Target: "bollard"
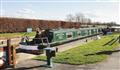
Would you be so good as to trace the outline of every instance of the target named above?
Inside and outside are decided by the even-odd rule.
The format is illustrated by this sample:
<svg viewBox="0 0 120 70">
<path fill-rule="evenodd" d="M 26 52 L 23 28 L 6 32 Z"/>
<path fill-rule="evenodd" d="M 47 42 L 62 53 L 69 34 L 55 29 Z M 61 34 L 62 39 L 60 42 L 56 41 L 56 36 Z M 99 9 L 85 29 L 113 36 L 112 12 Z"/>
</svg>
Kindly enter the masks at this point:
<svg viewBox="0 0 120 70">
<path fill-rule="evenodd" d="M 7 61 L 9 66 L 11 63 L 11 39 L 9 39 L 8 38 L 7 43 L 8 53 L 7 51 L 8 55 L 7 53 L 8 56 L 7 59 L 8 57 Z"/>
<path fill-rule="evenodd" d="M 50 54 L 51 51 L 50 50 L 46 50 L 47 60 L 47 65 L 50 67 L 54 66 L 52 64 L 52 58 Z"/>
<path fill-rule="evenodd" d="M 58 48 L 56 46 L 56 52 L 58 52 Z"/>
<path fill-rule="evenodd" d="M 11 66 L 11 64 L 13 68 L 15 68 L 16 62 L 16 50 L 14 46 L 11 46 L 11 39 L 8 39 L 7 42 L 7 56 L 6 54 L 7 58 L 6 60 L 7 62 L 7 67 Z"/>
<path fill-rule="evenodd" d="M 120 44 L 120 34 L 118 38 L 119 42 Z"/>
<path fill-rule="evenodd" d="M 47 60 L 47 66 L 51 68 L 52 67 L 53 67 L 52 57 L 55 57 L 55 53 L 56 49 L 54 48 L 53 48 L 47 47 L 49 48 L 45 48 L 46 52 Z"/>
<path fill-rule="evenodd" d="M 88 42 L 87 38 L 85 42 Z"/>
</svg>

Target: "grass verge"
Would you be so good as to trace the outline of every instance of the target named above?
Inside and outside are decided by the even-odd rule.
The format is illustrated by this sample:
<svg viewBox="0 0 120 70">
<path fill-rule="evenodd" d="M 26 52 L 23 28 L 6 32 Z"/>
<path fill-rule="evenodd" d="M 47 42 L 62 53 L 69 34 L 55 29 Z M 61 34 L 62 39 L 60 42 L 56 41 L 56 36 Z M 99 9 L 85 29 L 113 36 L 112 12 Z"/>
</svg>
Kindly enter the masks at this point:
<svg viewBox="0 0 120 70">
<path fill-rule="evenodd" d="M 114 49 L 117 48 L 120 44 L 117 42 L 116 42 L 112 44 L 103 45 L 105 44 L 109 41 L 117 36 L 119 34 L 113 34 L 111 35 L 103 36 L 100 40 L 96 40 L 88 43 L 81 46 L 79 46 L 75 48 L 62 52 L 57 54 L 56 57 L 53 58 L 53 61 L 58 63 L 71 64 L 87 64 L 94 63 L 102 61 L 107 58 L 107 56 L 113 53 L 113 52 L 117 52 L 118 51 Z M 32 59 L 39 60 L 46 60 L 46 57 L 44 56 L 38 56 Z"/>
<path fill-rule="evenodd" d="M 0 38 L 7 38 L 10 37 L 8 38 L 14 37 L 18 37 L 22 36 L 27 32 L 22 32 L 18 33 L 0 33 Z M 27 36 L 35 36 L 35 32 L 30 32 L 32 33 L 27 33 Z"/>
</svg>

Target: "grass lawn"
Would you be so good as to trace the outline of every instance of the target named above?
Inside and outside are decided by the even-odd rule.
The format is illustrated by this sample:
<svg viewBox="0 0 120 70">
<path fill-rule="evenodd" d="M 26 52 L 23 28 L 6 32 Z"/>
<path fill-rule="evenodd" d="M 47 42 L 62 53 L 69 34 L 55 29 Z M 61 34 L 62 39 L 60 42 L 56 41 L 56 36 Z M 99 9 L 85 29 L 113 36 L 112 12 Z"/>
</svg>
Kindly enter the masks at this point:
<svg viewBox="0 0 120 70">
<path fill-rule="evenodd" d="M 13 37 L 18 37 L 22 36 L 27 32 L 22 32 L 18 33 L 0 33 L 0 38 L 7 38 L 10 37 L 8 38 Z M 35 36 L 35 32 L 30 32 L 32 33 L 28 33 L 27 36 Z"/>
<path fill-rule="evenodd" d="M 112 35 L 103 36 L 100 40 L 96 40 L 88 43 L 86 44 L 81 45 L 83 46 L 79 46 L 75 48 L 62 52 L 57 54 L 56 57 L 53 58 L 53 61 L 58 63 L 73 64 L 87 64 L 99 62 L 105 60 L 108 56 L 109 55 L 113 53 L 114 51 L 115 53 L 115 48 L 117 48 L 120 44 L 117 42 L 113 43 L 115 44 L 109 45 L 111 44 L 103 46 L 103 45 L 109 41 L 117 36 L 118 36 L 118 34 L 114 34 Z M 46 60 L 46 56 L 38 56 L 32 59 L 41 60 Z"/>
</svg>

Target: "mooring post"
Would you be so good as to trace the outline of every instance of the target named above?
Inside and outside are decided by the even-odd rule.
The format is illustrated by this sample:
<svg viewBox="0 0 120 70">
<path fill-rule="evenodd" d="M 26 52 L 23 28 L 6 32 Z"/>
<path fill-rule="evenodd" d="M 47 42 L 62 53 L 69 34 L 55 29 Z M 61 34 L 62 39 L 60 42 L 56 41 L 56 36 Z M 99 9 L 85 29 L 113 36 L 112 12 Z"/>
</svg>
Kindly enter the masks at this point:
<svg viewBox="0 0 120 70">
<path fill-rule="evenodd" d="M 12 53 L 11 57 L 12 55 L 12 60 L 13 68 L 15 68 L 16 64 L 16 47 L 15 46 L 11 46 Z"/>
<path fill-rule="evenodd" d="M 11 63 L 11 39 L 7 39 L 7 43 L 8 53 L 8 58 L 7 56 L 8 61 L 8 65 L 12 64 Z"/>
<path fill-rule="evenodd" d="M 7 51 L 8 49 L 7 56 L 7 66 L 11 66 L 12 63 L 12 67 L 15 68 L 16 62 L 16 47 L 11 45 L 11 39 L 7 39 Z"/>
<path fill-rule="evenodd" d="M 120 34 L 118 38 L 119 42 L 120 44 Z"/>
<path fill-rule="evenodd" d="M 48 67 L 52 68 L 53 66 L 52 57 L 55 57 L 56 55 L 56 49 L 54 48 L 47 47 L 46 49 L 45 47 L 47 59 L 47 67 Z"/>
</svg>

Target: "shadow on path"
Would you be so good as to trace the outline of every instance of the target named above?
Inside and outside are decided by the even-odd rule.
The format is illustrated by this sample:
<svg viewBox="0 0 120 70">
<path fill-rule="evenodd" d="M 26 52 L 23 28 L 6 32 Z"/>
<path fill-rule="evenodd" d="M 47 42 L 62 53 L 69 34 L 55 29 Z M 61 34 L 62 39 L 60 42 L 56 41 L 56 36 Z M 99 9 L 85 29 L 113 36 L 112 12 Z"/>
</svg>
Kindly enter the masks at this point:
<svg viewBox="0 0 120 70">
<path fill-rule="evenodd" d="M 103 54 L 110 55 L 115 52 L 120 52 L 120 50 L 115 50 L 111 51 L 102 51 L 92 54 L 86 54 L 85 56 L 95 55 L 99 55 Z"/>
<path fill-rule="evenodd" d="M 112 39 L 103 45 L 104 46 L 109 44 L 116 39 L 113 39 L 115 38 Z"/>
<path fill-rule="evenodd" d="M 46 68 L 50 68 L 45 65 L 38 65 L 40 66 L 28 67 L 23 67 L 12 69 L 6 69 L 9 70 L 31 70 L 35 68 L 35 69 L 38 68 L 42 68 L 42 70 Z"/>
</svg>

